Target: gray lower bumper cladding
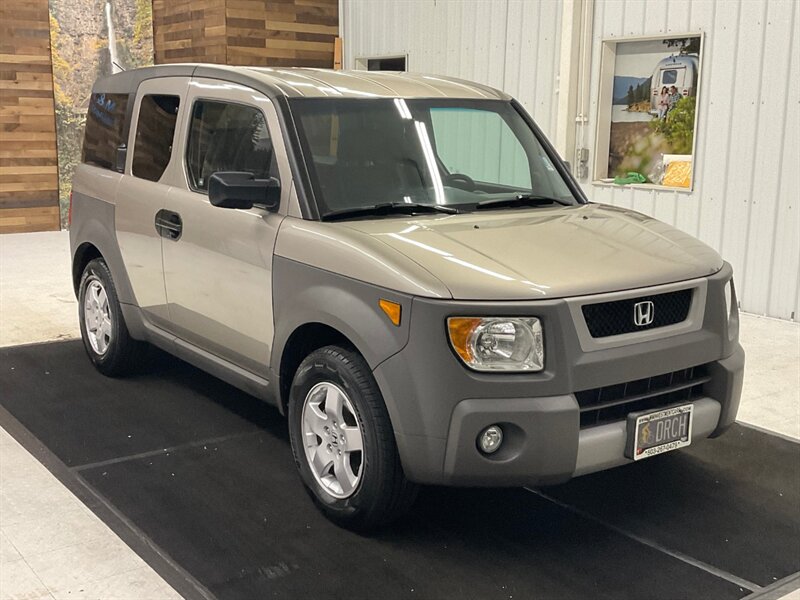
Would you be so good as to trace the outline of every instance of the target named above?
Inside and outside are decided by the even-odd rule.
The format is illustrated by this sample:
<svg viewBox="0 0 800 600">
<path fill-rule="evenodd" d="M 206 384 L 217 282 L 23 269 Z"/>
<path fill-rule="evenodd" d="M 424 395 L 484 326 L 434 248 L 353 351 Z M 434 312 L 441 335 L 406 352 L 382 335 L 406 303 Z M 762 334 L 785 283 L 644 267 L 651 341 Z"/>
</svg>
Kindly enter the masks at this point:
<svg viewBox="0 0 800 600">
<path fill-rule="evenodd" d="M 398 440 L 407 474 L 418 482 L 459 486 L 507 487 L 529 485 L 551 485 L 565 482 L 570 478 L 634 462 L 625 456 L 628 433 L 626 419 L 582 429 L 580 422 L 580 408 L 574 394 L 552 396 L 511 398 L 477 398 L 461 400 L 453 408 L 446 438 L 404 435 L 398 432 Z M 704 388 L 704 394 L 693 398 L 692 444 L 718 435 L 730 426 L 735 417 L 741 393 L 745 353 L 738 347 L 731 356 L 708 365 L 713 378 Z M 481 454 L 475 442 L 483 428 L 499 424 L 505 433 L 502 448 L 492 455 Z"/>
</svg>

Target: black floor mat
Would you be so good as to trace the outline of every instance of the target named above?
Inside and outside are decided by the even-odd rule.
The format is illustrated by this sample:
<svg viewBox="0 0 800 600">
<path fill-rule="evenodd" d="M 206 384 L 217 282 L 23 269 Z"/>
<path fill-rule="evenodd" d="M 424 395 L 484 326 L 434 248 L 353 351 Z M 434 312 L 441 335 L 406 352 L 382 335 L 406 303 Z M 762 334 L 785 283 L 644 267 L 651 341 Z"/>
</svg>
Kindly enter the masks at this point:
<svg viewBox="0 0 800 600">
<path fill-rule="evenodd" d="M 179 565 L 220 598 L 633 598 L 741 598 L 749 591 L 524 490 L 483 490 L 425 489 L 409 517 L 378 536 L 363 537 L 335 528 L 316 511 L 296 476 L 282 417 L 273 409 L 181 362 L 159 353 L 149 374 L 126 380 L 109 380 L 94 372 L 78 341 L 0 349 L 0 404 Z M 763 586 L 800 569 L 800 477 L 800 445 L 737 426 L 723 438 L 633 466 L 582 478 L 544 492 L 618 527 Z"/>
<path fill-rule="evenodd" d="M 691 447 L 683 451 L 656 457 L 635 465 L 575 479 L 566 485 L 544 490 L 548 495 L 575 506 L 621 528 L 693 557 L 762 586 L 766 586 L 800 570 L 800 444 L 741 426 L 735 426 L 721 437 Z"/>
</svg>

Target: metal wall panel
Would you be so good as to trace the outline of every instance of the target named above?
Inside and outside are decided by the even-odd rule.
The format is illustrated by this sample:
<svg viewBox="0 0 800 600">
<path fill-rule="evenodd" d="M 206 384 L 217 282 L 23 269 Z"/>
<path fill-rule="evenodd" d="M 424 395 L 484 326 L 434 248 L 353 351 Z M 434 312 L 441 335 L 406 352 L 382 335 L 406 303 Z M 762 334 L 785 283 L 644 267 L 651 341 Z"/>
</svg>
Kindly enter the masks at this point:
<svg viewBox="0 0 800 600">
<path fill-rule="evenodd" d="M 800 9 L 794 0 L 595 0 L 591 68 L 591 106 L 586 145 L 594 153 L 601 40 L 614 37 L 705 32 L 694 188 L 691 193 L 632 189 L 584 184 L 586 191 L 595 201 L 630 207 L 674 225 L 713 246 L 734 266 L 742 309 L 785 319 L 800 319 L 800 197 L 796 184 L 800 166 Z M 518 97 L 549 136 L 555 133 L 562 2 L 558 1 L 495 0 L 486 2 L 467 0 L 341 0 L 346 68 L 354 68 L 356 57 L 407 54 L 409 70 L 462 77 L 498 87 Z"/>
<path fill-rule="evenodd" d="M 547 133 L 554 131 L 557 107 L 556 89 L 560 44 L 561 5 L 559 1 L 492 0 L 341 0 L 341 23 L 344 42 L 344 68 L 355 68 L 356 58 L 408 54 L 408 67 L 411 71 L 453 76 L 484 83 L 505 90 L 518 98 Z"/>
<path fill-rule="evenodd" d="M 635 0 L 595 2 L 592 78 L 592 116 L 596 115 L 601 40 L 616 37 L 705 31 L 698 123 L 694 189 L 691 193 L 651 191 L 587 185 L 583 186 L 594 200 L 633 208 L 684 229 L 717 249 L 733 265 L 742 310 L 796 321 L 800 316 L 800 195 L 796 190 L 797 175 L 800 170 L 800 72 L 800 24 L 797 3 L 791 0 L 661 0 L 650 2 Z M 589 149 L 593 152 L 594 123 L 590 125 Z"/>
</svg>

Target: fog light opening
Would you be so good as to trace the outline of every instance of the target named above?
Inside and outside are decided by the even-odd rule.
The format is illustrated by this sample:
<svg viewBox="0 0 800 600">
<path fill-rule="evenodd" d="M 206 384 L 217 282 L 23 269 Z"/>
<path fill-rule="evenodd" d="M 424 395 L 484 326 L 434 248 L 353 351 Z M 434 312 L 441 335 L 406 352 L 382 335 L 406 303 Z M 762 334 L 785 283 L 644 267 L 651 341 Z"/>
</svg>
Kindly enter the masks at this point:
<svg viewBox="0 0 800 600">
<path fill-rule="evenodd" d="M 477 444 L 480 450 L 485 454 L 492 454 L 499 450 L 503 441 L 503 433 L 502 428 L 498 425 L 492 425 L 483 430 L 479 435 L 477 440 Z"/>
</svg>

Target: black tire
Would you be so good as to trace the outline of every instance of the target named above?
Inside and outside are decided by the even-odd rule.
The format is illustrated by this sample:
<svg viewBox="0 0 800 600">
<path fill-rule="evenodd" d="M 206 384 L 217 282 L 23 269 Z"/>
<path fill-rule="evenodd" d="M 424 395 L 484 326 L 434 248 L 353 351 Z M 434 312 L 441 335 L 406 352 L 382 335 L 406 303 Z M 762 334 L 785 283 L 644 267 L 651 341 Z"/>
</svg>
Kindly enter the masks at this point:
<svg viewBox="0 0 800 600">
<path fill-rule="evenodd" d="M 356 351 L 336 346 L 327 346 L 311 353 L 299 366 L 292 384 L 288 409 L 290 437 L 294 459 L 305 487 L 318 507 L 331 521 L 345 528 L 362 532 L 376 530 L 397 519 L 409 510 L 417 496 L 418 486 L 408 481 L 403 471 L 388 413 L 378 387 L 365 360 Z M 303 440 L 303 409 L 306 398 L 312 387 L 323 382 L 329 382 L 339 387 L 349 398 L 360 423 L 363 443 L 361 475 L 354 492 L 346 498 L 338 498 L 328 493 L 316 479 L 307 460 Z"/>
<path fill-rule="evenodd" d="M 109 269 L 104 259 L 98 258 L 89 262 L 83 271 L 79 288 L 79 315 L 81 335 L 86 352 L 95 367 L 103 374 L 110 377 L 122 377 L 139 372 L 146 357 L 148 347 L 146 343 L 135 340 L 131 337 L 124 320 L 115 286 Z M 93 348 L 89 338 L 84 307 L 88 288 L 94 280 L 99 281 L 106 293 L 111 324 L 111 333 L 107 348 L 101 353 Z"/>
</svg>

